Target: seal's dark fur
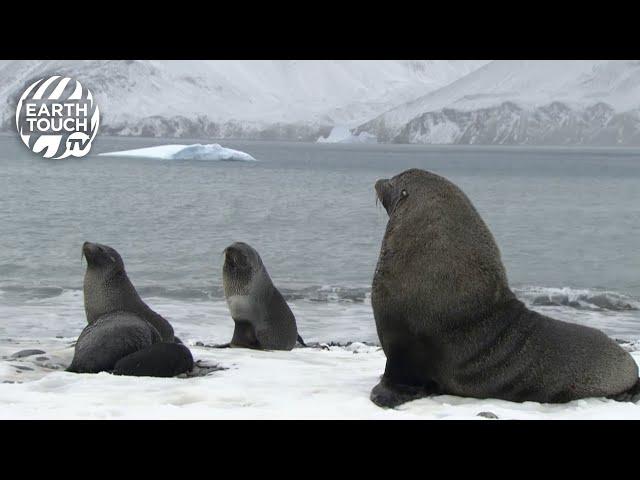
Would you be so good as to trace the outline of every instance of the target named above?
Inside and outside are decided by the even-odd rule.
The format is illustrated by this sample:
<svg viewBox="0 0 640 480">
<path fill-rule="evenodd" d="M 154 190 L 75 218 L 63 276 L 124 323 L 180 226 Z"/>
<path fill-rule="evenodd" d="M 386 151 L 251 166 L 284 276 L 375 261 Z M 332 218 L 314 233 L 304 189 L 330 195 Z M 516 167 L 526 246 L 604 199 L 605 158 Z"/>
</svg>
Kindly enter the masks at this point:
<svg viewBox="0 0 640 480">
<path fill-rule="evenodd" d="M 299 338 L 295 317 L 284 298 L 273 283 L 257 251 L 244 242 L 236 242 L 225 249 L 224 255 L 223 274 L 224 292 L 235 326 L 233 337 L 229 346 L 271 350 L 292 350 Z"/>
<path fill-rule="evenodd" d="M 88 324 L 80 335 L 75 346 L 74 357 L 68 371 L 79 373 L 95 373 L 106 371 L 126 375 L 167 377 L 187 372 L 193 368 L 193 360 L 189 351 L 173 333 L 173 329 L 169 322 L 150 309 L 140 298 L 126 275 L 122 258 L 113 248 L 103 245 L 85 242 L 82 251 L 88 263 L 84 281 L 84 298 Z"/>
<path fill-rule="evenodd" d="M 614 341 L 596 329 L 555 320 L 527 309 L 510 291 L 498 248 L 491 233 L 465 194 L 447 179 L 425 171 L 413 169 L 376 183 L 375 189 L 389 216 L 372 287 L 372 304 L 378 335 L 387 358 L 386 368 L 381 382 L 372 390 L 371 399 L 380 406 L 392 407 L 409 400 L 433 393 L 450 394 L 481 398 L 497 398 L 515 401 L 562 402 L 580 398 L 621 395 L 633 388 L 638 380 L 638 368 L 632 357 Z"/>
</svg>

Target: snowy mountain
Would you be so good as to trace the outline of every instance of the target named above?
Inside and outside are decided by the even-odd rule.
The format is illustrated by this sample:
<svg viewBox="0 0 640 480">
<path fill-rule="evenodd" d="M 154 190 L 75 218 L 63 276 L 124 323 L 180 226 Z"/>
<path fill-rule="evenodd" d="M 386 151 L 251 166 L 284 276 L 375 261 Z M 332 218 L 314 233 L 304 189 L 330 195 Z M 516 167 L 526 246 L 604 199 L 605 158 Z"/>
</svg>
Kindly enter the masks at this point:
<svg viewBox="0 0 640 480">
<path fill-rule="evenodd" d="M 640 145 L 640 61 L 558 61 L 505 61 L 491 62 L 446 86 L 419 98 L 392 109 L 353 130 L 356 135 L 364 132 L 376 136 L 380 142 L 412 143 L 513 144 L 543 144 Z"/>
<path fill-rule="evenodd" d="M 640 61 L 573 61 L 432 61 L 0 61 L 0 127 L 12 131 L 16 100 L 27 85 L 37 79 L 54 74 L 68 75 L 76 78 L 93 91 L 101 111 L 101 133 L 140 136 L 274 139 L 315 141 L 424 143 L 640 145 Z"/>
<path fill-rule="evenodd" d="M 16 100 L 27 85 L 40 78 L 56 74 L 70 76 L 79 80 L 94 93 L 101 111 L 101 132 L 110 134 L 176 137 L 219 137 L 312 140 L 328 135 L 334 126 L 354 127 L 392 108 L 444 86 L 484 65 L 487 61 L 431 61 L 0 61 L 0 127 L 13 130 Z"/>
</svg>

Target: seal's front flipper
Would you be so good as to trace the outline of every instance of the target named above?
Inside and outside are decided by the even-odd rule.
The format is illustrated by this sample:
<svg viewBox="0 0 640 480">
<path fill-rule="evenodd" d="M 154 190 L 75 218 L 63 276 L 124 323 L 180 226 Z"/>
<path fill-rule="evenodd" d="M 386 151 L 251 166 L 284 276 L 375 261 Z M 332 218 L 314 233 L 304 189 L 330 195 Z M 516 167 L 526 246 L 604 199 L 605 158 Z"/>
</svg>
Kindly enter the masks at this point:
<svg viewBox="0 0 640 480">
<path fill-rule="evenodd" d="M 249 320 L 235 320 L 234 318 L 235 326 L 233 336 L 229 346 L 233 347 L 237 347 L 255 349 L 262 349 L 256 333 L 254 325 Z"/>
<path fill-rule="evenodd" d="M 298 333 L 297 338 L 297 342 L 299 342 L 303 347 L 307 347 L 306 343 L 304 341 L 300 335 Z"/>
<path fill-rule="evenodd" d="M 194 365 L 193 358 L 188 348 L 182 344 L 161 342 L 126 356 L 117 362 L 113 370 L 113 374 L 118 375 L 140 376 L 163 377 L 172 377 L 192 370 Z"/>
<path fill-rule="evenodd" d="M 640 378 L 636 383 L 631 389 L 627 391 L 612 397 L 609 397 L 614 400 L 622 402 L 630 402 L 635 403 L 640 401 Z"/>
<path fill-rule="evenodd" d="M 635 385 L 629 392 L 631 396 L 630 401 L 634 403 L 636 403 L 640 401 L 640 378 L 639 378 Z"/>
<path fill-rule="evenodd" d="M 404 403 L 431 395 L 436 392 L 425 387 L 396 384 L 391 383 L 388 379 L 383 376 L 381 380 L 371 391 L 370 398 L 373 403 L 382 408 L 394 408 Z"/>
</svg>

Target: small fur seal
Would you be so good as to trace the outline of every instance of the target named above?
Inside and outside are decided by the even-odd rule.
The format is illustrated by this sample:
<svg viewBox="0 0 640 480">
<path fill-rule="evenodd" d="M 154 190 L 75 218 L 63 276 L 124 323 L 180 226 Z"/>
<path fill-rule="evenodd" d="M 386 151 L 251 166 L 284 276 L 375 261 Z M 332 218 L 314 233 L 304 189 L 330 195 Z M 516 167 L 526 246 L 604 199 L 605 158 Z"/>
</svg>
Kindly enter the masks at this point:
<svg viewBox="0 0 640 480">
<path fill-rule="evenodd" d="M 137 315 L 129 312 L 112 312 L 102 316 L 95 321 L 86 326 L 78 338 L 75 347 L 74 357 L 68 371 L 79 373 L 97 373 L 103 371 L 112 371 L 118 361 L 129 355 L 147 348 L 162 341 L 157 329 Z"/>
<path fill-rule="evenodd" d="M 304 345 L 297 332 L 296 319 L 281 294 L 274 285 L 257 251 L 246 243 L 236 242 L 224 249 L 223 280 L 225 297 L 232 317 L 235 323 L 234 333 L 231 342 L 226 346 L 273 350 L 292 350 L 298 340 Z"/>
<path fill-rule="evenodd" d="M 126 275 L 121 257 L 113 248 L 103 245 L 85 242 L 82 251 L 88 263 L 84 284 L 84 298 L 88 324 L 80 335 L 75 346 L 74 357 L 68 371 L 79 373 L 95 373 L 106 371 L 123 375 L 170 377 L 189 371 L 193 368 L 193 359 L 189 350 L 173 334 L 173 329 L 167 321 L 148 307 L 140 298 Z"/>
<path fill-rule="evenodd" d="M 135 313 L 155 327 L 160 334 L 163 341 L 174 342 L 174 332 L 170 323 L 161 316 L 149 308 L 142 300 L 126 274 L 122 258 L 116 250 L 108 246 L 89 242 L 85 242 L 82 248 L 83 254 L 87 261 L 87 267 L 84 279 L 84 303 L 87 320 L 90 325 L 103 315 L 117 311 L 123 311 Z"/>
<path fill-rule="evenodd" d="M 596 329 L 559 321 L 529 310 L 510 290 L 499 250 L 490 231 L 470 201 L 460 189 L 444 178 L 424 170 L 410 169 L 390 179 L 378 180 L 375 190 L 389 217 L 372 286 L 372 304 L 378 335 L 387 358 L 385 371 L 379 384 L 371 391 L 371 400 L 381 407 L 394 407 L 404 402 L 432 394 L 445 394 L 481 398 L 495 398 L 513 401 L 564 402 L 587 397 L 636 398 L 639 392 L 638 368 L 632 357 L 614 341 Z"/>
<path fill-rule="evenodd" d="M 189 349 L 184 344 L 160 342 L 162 343 L 156 343 L 144 350 L 140 350 L 125 357 L 118 361 L 115 365 L 113 371 L 114 375 L 142 376 L 165 377 L 172 377 L 192 370 L 194 366 L 193 358 Z"/>
<path fill-rule="evenodd" d="M 92 323 L 86 326 L 76 342 L 73 361 L 66 371 L 78 373 L 98 373 L 104 371 L 120 375 L 170 377 L 190 371 L 193 367 L 193 359 L 189 350 L 183 344 L 163 342 L 157 329 L 148 322 L 137 315 L 129 312 L 114 312 L 102 316 Z"/>
</svg>

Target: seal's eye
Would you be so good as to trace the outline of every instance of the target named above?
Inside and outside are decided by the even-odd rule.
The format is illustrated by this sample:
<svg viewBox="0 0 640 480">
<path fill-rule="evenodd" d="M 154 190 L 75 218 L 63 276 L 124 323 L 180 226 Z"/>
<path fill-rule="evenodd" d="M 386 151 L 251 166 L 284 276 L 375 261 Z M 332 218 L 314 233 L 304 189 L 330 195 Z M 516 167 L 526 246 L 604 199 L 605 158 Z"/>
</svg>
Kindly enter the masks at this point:
<svg viewBox="0 0 640 480">
<path fill-rule="evenodd" d="M 406 198 L 408 195 L 408 193 L 404 188 L 401 192 L 401 196 L 404 198 Z"/>
</svg>

